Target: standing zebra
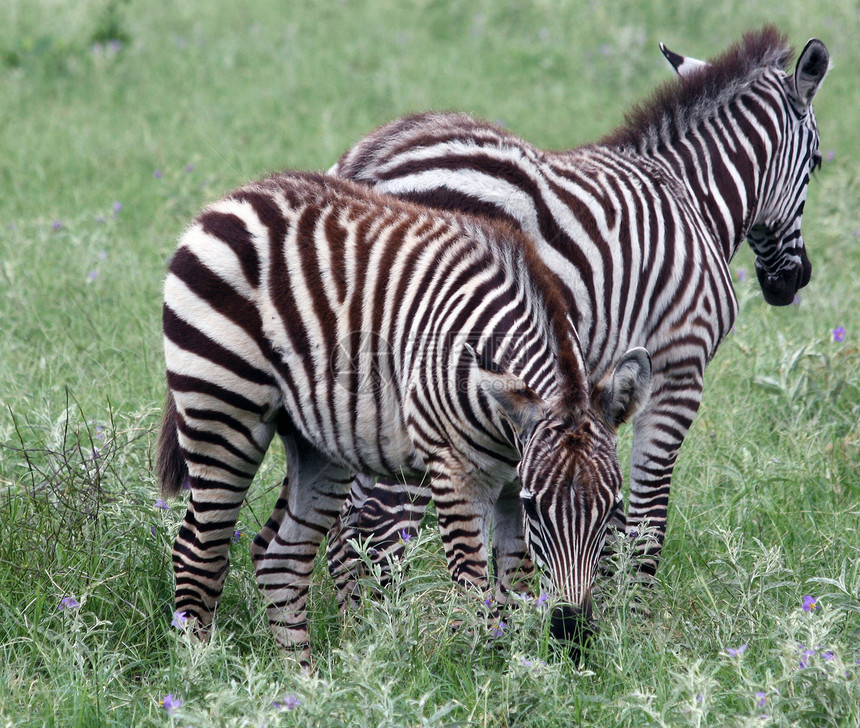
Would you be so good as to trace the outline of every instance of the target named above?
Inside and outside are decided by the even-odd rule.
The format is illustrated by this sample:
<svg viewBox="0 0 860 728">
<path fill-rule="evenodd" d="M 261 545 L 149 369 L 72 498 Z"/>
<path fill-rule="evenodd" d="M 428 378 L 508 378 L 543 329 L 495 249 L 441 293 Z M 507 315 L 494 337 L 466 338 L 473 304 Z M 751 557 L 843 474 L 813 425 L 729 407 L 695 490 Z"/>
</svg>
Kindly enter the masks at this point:
<svg viewBox="0 0 860 728">
<path fill-rule="evenodd" d="M 589 592 L 609 521 L 620 500 L 621 477 L 615 447 L 615 430 L 647 397 L 651 371 L 649 356 L 641 347 L 622 356 L 615 372 L 595 387 L 588 384 L 578 340 L 546 270 L 525 236 L 506 225 L 430 210 L 374 193 L 363 186 L 321 175 L 288 172 L 244 187 L 207 208 L 183 235 L 166 277 L 163 315 L 168 393 L 158 457 L 162 493 L 172 496 L 187 478 L 192 496 L 172 553 L 177 585 L 175 606 L 206 632 L 217 606 L 228 567 L 227 551 L 243 498 L 276 431 L 286 448 L 287 473 L 275 511 L 252 545 L 252 557 L 277 643 L 310 660 L 305 604 L 316 551 L 341 509 L 355 475 L 429 477 L 450 572 L 454 581 L 488 592 L 487 543 L 491 518 L 495 542 L 510 556 L 498 565 L 504 585 L 527 565 L 526 548 L 564 604 L 554 611 L 550 627 L 559 638 L 578 637 L 590 612 Z"/>
<path fill-rule="evenodd" d="M 376 190 L 438 208 L 463 211 L 514 223 L 535 242 L 537 252 L 554 274 L 583 345 L 591 381 L 599 381 L 622 350 L 643 345 L 653 356 L 652 398 L 635 419 L 626 528 L 632 532 L 648 521 L 656 535 L 642 547 L 641 571 L 654 574 L 664 538 L 671 477 L 678 452 L 700 404 L 705 367 L 736 319 L 738 308 L 728 264 L 746 237 L 756 254 L 755 266 L 765 300 L 772 305 L 788 305 L 812 273 L 801 235 L 801 218 L 811 172 L 820 164 L 819 137 L 811 103 L 829 67 L 828 51 L 819 40 L 808 41 L 791 76 L 783 71 L 793 54 L 784 37 L 771 27 L 749 34 L 710 64 L 683 57 L 660 47 L 681 76 L 628 116 L 627 124 L 599 142 L 561 153 L 545 152 L 496 127 L 463 114 L 426 113 L 404 118 L 377 129 L 342 156 L 330 172 L 374 186 Z M 349 574 L 357 559 L 350 541 L 358 537 L 371 543 L 379 561 L 402 548 L 393 534 L 416 527 L 430 498 L 425 488 L 372 482 L 359 478 L 329 540 L 329 565 L 343 601 L 356 587 Z M 612 526 L 625 528 L 623 510 Z"/>
</svg>

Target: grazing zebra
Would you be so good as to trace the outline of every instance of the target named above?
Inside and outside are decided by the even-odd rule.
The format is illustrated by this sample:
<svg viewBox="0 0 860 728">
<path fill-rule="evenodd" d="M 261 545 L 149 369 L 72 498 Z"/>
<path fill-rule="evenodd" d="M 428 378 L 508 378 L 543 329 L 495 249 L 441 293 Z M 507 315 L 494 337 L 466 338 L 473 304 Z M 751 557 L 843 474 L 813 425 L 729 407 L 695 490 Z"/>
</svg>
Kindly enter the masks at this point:
<svg viewBox="0 0 860 728">
<path fill-rule="evenodd" d="M 487 553 L 489 521 L 506 557 L 498 567 L 505 585 L 531 560 L 543 567 L 563 604 L 552 613 L 551 630 L 562 639 L 581 636 L 590 612 L 589 592 L 610 517 L 620 502 L 621 474 L 615 450 L 615 429 L 647 399 L 651 369 L 649 355 L 639 347 L 621 356 L 616 370 L 593 388 L 588 383 L 576 334 L 544 267 L 523 235 L 509 226 L 421 208 L 324 175 L 285 173 L 245 186 L 205 209 L 182 237 L 166 278 L 163 314 L 168 393 L 158 457 L 162 492 L 172 496 L 187 478 L 192 496 L 173 550 L 177 610 L 186 612 L 204 634 L 212 621 L 228 566 L 227 551 L 243 498 L 276 431 L 286 450 L 287 474 L 272 517 L 253 542 L 252 557 L 277 643 L 310 660 L 305 604 L 315 553 L 340 511 L 356 473 L 416 479 L 428 474 L 450 572 L 454 581 L 488 592 Z"/>
<path fill-rule="evenodd" d="M 642 545 L 641 571 L 654 573 L 664 539 L 671 478 L 678 452 L 700 404 L 705 367 L 736 319 L 738 308 L 728 264 L 746 237 L 756 254 L 755 268 L 766 302 L 777 306 L 791 303 L 797 290 L 808 283 L 811 271 L 800 230 L 810 173 L 820 164 L 819 137 L 811 103 L 829 67 L 828 51 L 819 40 L 808 41 L 792 75 L 783 71 L 794 52 L 772 26 L 749 34 L 710 64 L 662 50 L 681 76 L 628 115 L 627 124 L 597 143 L 558 153 L 543 151 L 493 125 L 462 114 L 425 113 L 400 119 L 377 129 L 342 156 L 330 173 L 372 185 L 376 190 L 438 208 L 456 210 L 511 222 L 528 234 L 544 262 L 555 275 L 583 345 L 591 381 L 599 381 L 619 353 L 632 346 L 644 346 L 651 353 L 654 369 L 651 399 L 635 420 L 626 529 L 633 532 L 649 522 L 655 535 Z M 343 599 L 356 592 L 350 573 L 357 561 L 351 539 L 369 541 L 379 562 L 403 548 L 395 534 L 417 527 L 429 498 L 425 488 L 358 480 L 329 540 L 329 565 Z M 623 509 L 612 526 L 625 528 Z"/>
</svg>

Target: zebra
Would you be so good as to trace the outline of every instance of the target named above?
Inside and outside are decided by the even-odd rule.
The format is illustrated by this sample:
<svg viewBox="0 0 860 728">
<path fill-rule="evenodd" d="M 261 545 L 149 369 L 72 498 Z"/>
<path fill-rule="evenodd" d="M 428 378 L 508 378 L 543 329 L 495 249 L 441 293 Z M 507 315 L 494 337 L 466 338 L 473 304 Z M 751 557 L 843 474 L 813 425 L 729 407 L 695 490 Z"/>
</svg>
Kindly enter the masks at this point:
<svg viewBox="0 0 860 728">
<path fill-rule="evenodd" d="M 617 429 L 648 397 L 651 367 L 646 350 L 631 348 L 602 382 L 589 386 L 579 343 L 564 304 L 528 239 L 511 226 L 423 208 L 323 174 L 285 172 L 242 187 L 206 208 L 182 235 L 165 280 L 163 318 L 168 394 L 159 441 L 158 463 L 162 494 L 175 495 L 186 481 L 192 494 L 173 549 L 176 611 L 185 613 L 203 639 L 208 636 L 228 568 L 228 547 L 244 496 L 276 432 L 285 447 L 287 471 L 273 514 L 252 543 L 252 558 L 276 642 L 310 665 L 306 602 L 315 553 L 341 509 L 354 475 L 429 477 L 450 574 L 454 581 L 489 595 L 487 544 L 490 524 L 508 559 L 497 566 L 504 584 L 537 563 L 560 601 L 550 616 L 551 633 L 574 644 L 587 634 L 591 618 L 589 592 L 608 523 L 620 501 L 621 475 L 615 447 Z"/>
<path fill-rule="evenodd" d="M 746 35 L 710 63 L 682 56 L 659 46 L 679 75 L 628 115 L 626 124 L 596 143 L 558 153 L 540 150 L 496 125 L 459 113 L 426 113 L 409 116 L 380 127 L 343 154 L 329 173 L 367 184 L 381 192 L 441 209 L 457 210 L 515 224 L 528 235 L 554 276 L 582 342 L 591 381 L 599 381 L 620 351 L 642 345 L 651 353 L 654 369 L 651 399 L 634 420 L 628 510 L 619 509 L 611 532 L 638 536 L 639 572 L 646 579 L 656 571 L 665 535 L 671 479 L 678 452 L 701 402 L 704 370 L 736 319 L 738 308 L 728 264 L 746 237 L 756 255 L 755 268 L 764 298 L 770 305 L 787 305 L 810 280 L 811 268 L 801 233 L 801 218 L 811 173 L 821 165 L 818 129 L 811 103 L 829 68 L 829 54 L 821 40 L 809 40 L 790 75 L 783 71 L 794 54 L 783 35 L 770 25 Z M 416 528 L 430 499 L 425 487 L 380 483 L 359 477 L 329 538 L 328 559 L 342 602 L 356 596 L 354 538 L 366 540 L 382 565 L 403 548 L 393 534 Z"/>
</svg>

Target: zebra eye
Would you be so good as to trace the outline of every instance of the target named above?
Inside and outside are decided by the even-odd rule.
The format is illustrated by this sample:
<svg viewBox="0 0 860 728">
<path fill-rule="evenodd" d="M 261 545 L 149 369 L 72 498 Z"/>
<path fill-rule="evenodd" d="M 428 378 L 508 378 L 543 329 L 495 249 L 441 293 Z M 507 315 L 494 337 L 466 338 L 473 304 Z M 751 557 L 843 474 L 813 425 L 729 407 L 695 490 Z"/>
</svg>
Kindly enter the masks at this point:
<svg viewBox="0 0 860 728">
<path fill-rule="evenodd" d="M 817 150 L 812 154 L 811 169 L 812 173 L 814 173 L 822 168 L 823 157 L 821 153 Z"/>
<path fill-rule="evenodd" d="M 524 489 L 521 490 L 520 498 L 527 517 L 533 520 L 538 520 L 538 515 L 533 494 Z"/>
</svg>

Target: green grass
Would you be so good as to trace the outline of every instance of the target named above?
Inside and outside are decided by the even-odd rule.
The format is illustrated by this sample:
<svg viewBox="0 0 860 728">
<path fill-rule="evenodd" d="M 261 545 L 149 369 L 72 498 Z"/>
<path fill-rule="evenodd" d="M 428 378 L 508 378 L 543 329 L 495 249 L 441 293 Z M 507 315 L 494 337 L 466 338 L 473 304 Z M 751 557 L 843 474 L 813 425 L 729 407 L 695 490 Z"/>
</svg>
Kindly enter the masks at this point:
<svg viewBox="0 0 860 728">
<path fill-rule="evenodd" d="M 0 726 L 340 726 L 626 726 L 860 726 L 860 217 L 860 93 L 856 3 L 694 3 L 461 2 L 175 3 L 111 0 L 76 3 L 8 1 L 0 33 Z M 496 120 L 543 147 L 562 148 L 598 138 L 621 120 L 623 111 L 671 74 L 655 43 L 703 58 L 719 51 L 745 31 L 767 21 L 776 22 L 799 47 L 812 35 L 825 40 L 835 64 L 816 102 L 824 153 L 834 151 L 812 186 L 803 228 L 815 274 L 799 305 L 770 309 L 751 280 L 736 284 L 742 308 L 738 323 L 708 369 L 705 397 L 676 469 L 665 555 L 654 587 L 644 590 L 620 578 L 601 582 L 601 629 L 580 670 L 547 639 L 545 611 L 526 604 L 492 646 L 471 598 L 450 586 L 436 533 L 426 528 L 407 551 L 408 567 L 390 591 L 341 623 L 322 563 L 312 593 L 312 626 L 318 671 L 303 676 L 274 649 L 251 571 L 247 535 L 232 547 L 232 566 L 212 644 L 196 645 L 172 626 L 170 547 L 184 509 L 156 510 L 152 450 L 163 394 L 159 293 L 165 264 L 182 229 L 203 204 L 245 181 L 281 168 L 326 168 L 366 131 L 403 113 L 428 108 L 465 110 Z M 283 457 L 273 451 L 253 488 L 239 526 L 250 536 L 269 512 Z M 168 692 L 184 701 L 171 719 L 160 704 Z M 745 247 L 731 267 L 752 272 L 752 255 Z M 820 598 L 821 610 L 809 614 L 800 607 L 806 593 Z M 294 695 L 300 705 L 278 712 L 272 703 Z M 78 609 L 58 610 L 64 595 L 78 599 Z M 833 342 L 831 329 L 845 327 L 845 342 Z M 467 622 L 460 632 L 448 628 L 454 616 Z"/>
</svg>

